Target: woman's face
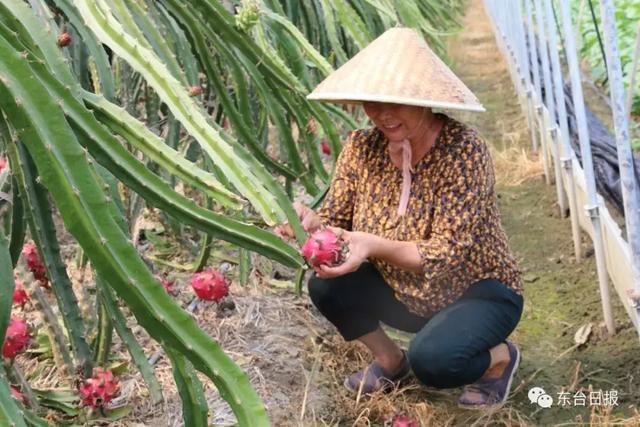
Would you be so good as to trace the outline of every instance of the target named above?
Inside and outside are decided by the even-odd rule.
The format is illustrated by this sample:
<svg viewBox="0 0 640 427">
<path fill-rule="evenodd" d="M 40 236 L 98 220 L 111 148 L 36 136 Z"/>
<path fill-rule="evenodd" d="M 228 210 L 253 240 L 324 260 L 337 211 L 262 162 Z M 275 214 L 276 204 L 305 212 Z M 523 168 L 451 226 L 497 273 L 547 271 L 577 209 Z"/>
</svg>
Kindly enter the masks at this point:
<svg viewBox="0 0 640 427">
<path fill-rule="evenodd" d="M 382 131 L 390 142 L 398 142 L 408 138 L 412 138 L 422 133 L 420 127 L 428 126 L 428 120 L 424 120 L 429 111 L 424 107 L 378 102 L 363 102 L 364 111 L 374 124 L 377 127 Z"/>
</svg>

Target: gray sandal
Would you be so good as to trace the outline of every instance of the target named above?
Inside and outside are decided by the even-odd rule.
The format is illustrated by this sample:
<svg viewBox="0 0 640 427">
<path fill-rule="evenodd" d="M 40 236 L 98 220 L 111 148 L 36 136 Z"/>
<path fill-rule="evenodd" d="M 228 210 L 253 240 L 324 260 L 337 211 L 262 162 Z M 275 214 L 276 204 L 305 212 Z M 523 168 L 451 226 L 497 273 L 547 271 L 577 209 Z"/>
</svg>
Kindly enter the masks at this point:
<svg viewBox="0 0 640 427">
<path fill-rule="evenodd" d="M 458 406 L 467 409 L 489 409 L 498 408 L 504 405 L 509 395 L 510 390 L 513 378 L 520 361 L 520 351 L 516 345 L 508 341 L 506 341 L 509 350 L 510 360 L 501 377 L 494 379 L 481 379 L 472 384 L 466 385 L 463 393 L 458 400 Z M 472 393 L 481 395 L 480 399 L 469 396 Z"/>
<path fill-rule="evenodd" d="M 399 367 L 395 372 L 391 373 L 387 371 L 383 368 L 375 361 L 371 363 L 365 368 L 353 374 L 346 378 L 344 384 L 346 388 L 352 392 L 357 393 L 362 384 L 362 393 L 369 394 L 381 390 L 385 391 L 409 377 L 411 373 L 411 369 L 409 361 L 405 352 L 403 350 L 403 359 Z"/>
</svg>

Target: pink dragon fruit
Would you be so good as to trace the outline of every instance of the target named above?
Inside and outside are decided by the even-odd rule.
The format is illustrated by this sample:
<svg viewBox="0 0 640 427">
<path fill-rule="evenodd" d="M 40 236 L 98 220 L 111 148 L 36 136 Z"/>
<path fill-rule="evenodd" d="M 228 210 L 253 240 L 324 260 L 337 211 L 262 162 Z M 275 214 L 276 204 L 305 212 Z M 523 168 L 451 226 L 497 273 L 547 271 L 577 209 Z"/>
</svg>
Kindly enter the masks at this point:
<svg viewBox="0 0 640 427">
<path fill-rule="evenodd" d="M 19 401 L 24 404 L 25 403 L 26 403 L 25 397 L 15 386 L 11 385 L 10 387 L 11 393 L 13 398 Z"/>
<path fill-rule="evenodd" d="M 331 154 L 331 150 L 329 145 L 327 141 L 323 139 L 321 142 L 321 147 L 322 153 L 326 155 L 330 155 Z"/>
<path fill-rule="evenodd" d="M 419 425 L 415 420 L 410 417 L 406 415 L 397 414 L 392 417 L 391 424 L 392 427 L 419 427 Z"/>
<path fill-rule="evenodd" d="M 307 240 L 302 247 L 302 255 L 312 267 L 318 267 L 322 265 L 335 266 L 341 264 L 345 258 L 347 247 L 341 239 L 328 227 L 322 230 L 314 232 Z"/>
<path fill-rule="evenodd" d="M 28 300 L 28 296 L 24 288 L 22 281 L 14 277 L 15 285 L 13 296 L 13 304 L 16 305 L 24 306 Z"/>
<path fill-rule="evenodd" d="M 39 281 L 44 288 L 49 289 L 49 284 L 48 280 L 46 276 L 46 270 L 44 265 L 39 256 L 37 248 L 35 244 L 31 240 L 23 246 L 22 253 L 25 259 L 27 264 L 27 268 L 33 273 L 35 279 Z"/>
<path fill-rule="evenodd" d="M 229 291 L 228 283 L 220 272 L 214 269 L 209 269 L 193 275 L 191 280 L 191 284 L 195 293 L 200 299 L 209 301 L 210 300 L 217 302 L 228 295 Z"/>
<path fill-rule="evenodd" d="M 16 316 L 12 316 L 7 329 L 5 339 L 2 350 L 4 357 L 12 359 L 30 343 L 31 337 L 28 325 L 24 320 Z"/>
<path fill-rule="evenodd" d="M 0 172 L 5 169 L 7 165 L 7 161 L 4 157 L 0 157 Z"/>
<path fill-rule="evenodd" d="M 166 277 L 158 274 L 155 277 L 162 285 L 168 294 L 175 296 L 178 294 L 178 290 L 173 287 L 175 283 L 174 281 L 170 280 Z"/>
<path fill-rule="evenodd" d="M 57 41 L 58 46 L 63 47 L 65 47 L 71 44 L 72 40 L 71 34 L 65 31 L 58 36 Z"/>
<path fill-rule="evenodd" d="M 194 85 L 189 88 L 189 96 L 193 97 L 201 95 L 203 92 L 203 90 L 201 86 L 197 85 Z"/>
<path fill-rule="evenodd" d="M 119 390 L 119 384 L 117 379 L 110 370 L 101 368 L 93 368 L 93 374 L 92 378 L 87 379 L 82 382 L 79 387 L 79 394 L 82 401 L 83 405 L 95 408 L 100 408 L 102 407 L 112 400 Z"/>
</svg>

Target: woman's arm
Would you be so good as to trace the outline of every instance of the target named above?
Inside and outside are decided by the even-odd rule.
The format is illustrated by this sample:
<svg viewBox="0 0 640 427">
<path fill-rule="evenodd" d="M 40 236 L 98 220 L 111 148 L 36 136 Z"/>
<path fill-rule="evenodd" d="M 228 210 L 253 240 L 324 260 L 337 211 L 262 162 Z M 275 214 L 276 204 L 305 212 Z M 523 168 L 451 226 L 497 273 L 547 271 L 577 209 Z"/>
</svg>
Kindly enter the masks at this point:
<svg viewBox="0 0 640 427">
<path fill-rule="evenodd" d="M 383 260 L 391 264 L 400 268 L 414 273 L 418 273 L 422 272 L 422 263 L 416 242 L 391 240 L 372 235 L 369 251 L 369 257 Z"/>
</svg>

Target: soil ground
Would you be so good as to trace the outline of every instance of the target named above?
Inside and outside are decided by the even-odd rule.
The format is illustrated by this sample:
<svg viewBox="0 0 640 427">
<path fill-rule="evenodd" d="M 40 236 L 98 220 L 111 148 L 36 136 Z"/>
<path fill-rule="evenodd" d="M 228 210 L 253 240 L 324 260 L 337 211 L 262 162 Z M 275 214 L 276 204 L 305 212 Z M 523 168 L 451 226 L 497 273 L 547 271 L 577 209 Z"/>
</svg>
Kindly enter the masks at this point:
<svg viewBox="0 0 640 427">
<path fill-rule="evenodd" d="M 481 114 L 454 114 L 457 118 L 476 127 L 493 149 L 498 179 L 498 194 L 504 227 L 525 274 L 525 306 L 521 321 L 511 338 L 521 347 L 523 357 L 507 406 L 495 412 L 477 412 L 458 409 L 455 402 L 462 389 L 440 390 L 426 389 L 414 380 L 389 393 L 370 396 L 351 396 L 342 386 L 344 376 L 368 364 L 369 356 L 361 344 L 345 343 L 311 305 L 306 295 L 299 297 L 293 292 L 292 271 L 282 271 L 260 257 L 255 257 L 249 285 L 241 288 L 235 280 L 231 288 L 233 306 L 202 305 L 193 313 L 199 323 L 244 370 L 266 405 L 274 426 L 320 426 L 383 425 L 395 413 L 409 414 L 424 426 L 517 425 L 640 425 L 636 404 L 640 398 L 640 387 L 636 381 L 640 368 L 638 337 L 613 291 L 617 334 L 609 339 L 604 334 L 593 255 L 578 265 L 573 258 L 569 219 L 556 216 L 555 189 L 544 183 L 536 153 L 531 153 L 529 135 L 506 65 L 498 49 L 481 0 L 471 0 L 462 23 L 464 31 L 450 40 L 449 50 L 454 70 L 478 97 L 488 112 Z M 134 407 L 129 415 L 113 425 L 134 426 L 182 426 L 179 401 L 168 362 L 162 357 L 154 369 L 163 387 L 165 402 L 156 406 L 150 403 L 139 374 L 132 372 L 122 376 L 122 400 Z M 618 391 L 617 406 L 557 406 L 558 393 L 584 391 L 588 398 L 589 390 Z M 204 381 L 213 425 L 233 425 L 233 415 L 209 381 Z M 190 298 L 187 272 L 180 272 L 181 263 L 189 260 L 172 257 L 166 268 L 172 271 L 185 306 Z M 541 387 L 555 400 L 552 408 L 544 409 L 529 402 L 528 392 L 534 386 Z M 592 323 L 593 330 L 587 342 L 579 347 L 574 346 L 574 334 L 582 325 Z M 140 328 L 133 328 L 148 354 L 158 348 Z M 234 256 L 221 247 L 213 255 L 221 262 Z M 406 346 L 411 337 L 391 330 L 393 337 Z M 593 253 L 585 236 L 584 253 Z M 55 386 L 52 382 L 43 380 L 38 386 Z M 165 251 L 172 252 L 170 242 Z M 237 273 L 232 266 L 230 276 Z"/>
</svg>

